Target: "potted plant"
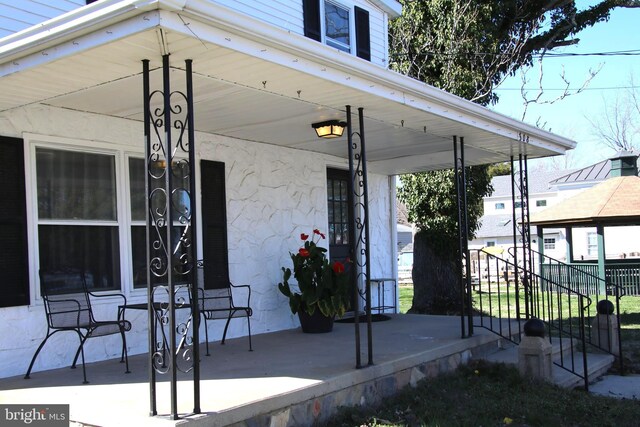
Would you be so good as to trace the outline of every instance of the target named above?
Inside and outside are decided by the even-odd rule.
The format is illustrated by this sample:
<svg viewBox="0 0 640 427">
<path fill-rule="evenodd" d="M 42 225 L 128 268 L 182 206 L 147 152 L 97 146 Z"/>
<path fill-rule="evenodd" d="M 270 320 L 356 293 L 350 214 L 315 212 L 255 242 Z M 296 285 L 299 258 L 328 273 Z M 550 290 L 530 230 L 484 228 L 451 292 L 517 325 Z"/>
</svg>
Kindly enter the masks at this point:
<svg viewBox="0 0 640 427">
<path fill-rule="evenodd" d="M 327 249 L 317 246 L 320 239 L 325 239 L 325 235 L 315 228 L 311 237 L 303 233 L 299 236 L 304 243 L 297 253 L 290 253 L 293 264 L 293 276 L 297 282 L 299 292 L 292 290 L 289 281 L 292 275 L 292 269 L 283 267 L 283 281 L 278 284 L 279 291 L 289 298 L 289 304 L 293 314 L 298 314 L 303 331 L 312 333 L 327 332 L 332 330 L 335 316 L 342 317 L 350 304 L 349 291 L 349 276 L 345 270 L 345 265 L 338 261 L 330 263 L 326 256 Z"/>
</svg>

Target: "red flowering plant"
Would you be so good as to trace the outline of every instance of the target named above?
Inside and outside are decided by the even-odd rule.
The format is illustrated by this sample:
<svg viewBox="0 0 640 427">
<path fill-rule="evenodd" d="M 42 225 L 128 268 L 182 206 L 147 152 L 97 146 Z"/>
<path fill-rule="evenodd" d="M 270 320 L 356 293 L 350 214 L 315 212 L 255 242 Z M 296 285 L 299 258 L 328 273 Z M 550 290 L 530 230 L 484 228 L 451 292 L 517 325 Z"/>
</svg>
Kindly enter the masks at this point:
<svg viewBox="0 0 640 427">
<path fill-rule="evenodd" d="M 344 264 L 338 261 L 330 263 L 326 256 L 327 249 L 316 245 L 319 241 L 325 239 L 325 235 L 316 228 L 311 236 L 303 233 L 299 236 L 304 243 L 297 253 L 290 253 L 293 264 L 293 276 L 297 282 L 299 292 L 292 290 L 289 281 L 292 275 L 292 269 L 283 267 L 283 281 L 277 285 L 281 293 L 288 297 L 291 310 L 294 314 L 303 311 L 312 316 L 317 308 L 326 317 L 343 316 L 350 304 L 349 291 L 349 279 Z"/>
</svg>

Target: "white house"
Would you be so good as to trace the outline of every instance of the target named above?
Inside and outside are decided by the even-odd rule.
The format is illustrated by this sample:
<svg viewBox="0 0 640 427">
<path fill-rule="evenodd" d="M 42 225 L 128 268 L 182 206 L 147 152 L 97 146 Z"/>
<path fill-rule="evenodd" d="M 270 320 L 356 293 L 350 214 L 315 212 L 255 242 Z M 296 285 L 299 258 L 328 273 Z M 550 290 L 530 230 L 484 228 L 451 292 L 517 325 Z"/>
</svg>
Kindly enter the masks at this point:
<svg viewBox="0 0 640 427">
<path fill-rule="evenodd" d="M 452 138 L 464 138 L 466 165 L 494 163 L 525 152 L 531 158 L 563 153 L 576 144 L 388 70 L 387 22 L 400 14 L 402 5 L 393 0 L 281 0 L 277 2 L 212 0 L 99 0 L 88 5 L 80 0 L 0 1 L 0 170 L 6 199 L 0 212 L 2 287 L 0 298 L 0 377 L 23 374 L 46 329 L 38 271 L 73 263 L 91 274 L 94 291 L 120 290 L 132 304 L 146 302 L 144 186 L 143 60 L 149 61 L 152 90 L 160 88 L 165 70 L 172 87 L 183 91 L 185 75 L 193 77 L 194 120 L 198 256 L 227 270 L 231 282 L 252 286 L 253 333 L 295 328 L 298 324 L 276 286 L 281 279 L 281 267 L 290 265 L 289 252 L 299 248 L 299 235 L 317 228 L 327 232 L 327 245 L 333 256 L 347 245 L 348 228 L 352 222 L 343 196 L 349 160 L 346 136 L 319 140 L 311 125 L 328 120 L 346 120 L 346 105 L 363 111 L 363 128 L 355 128 L 366 143 L 368 178 L 369 262 L 372 277 L 397 277 L 395 223 L 395 174 L 453 167 Z M 57 334 L 36 361 L 34 371 L 70 365 L 78 339 L 71 334 Z M 126 337 L 130 354 L 147 352 L 146 312 L 129 312 L 133 328 Z M 87 361 L 120 357 L 118 336 L 95 339 L 86 346 Z M 101 317 L 114 314 L 119 302 L 108 298 L 95 307 Z M 245 322 L 232 322 L 229 337 L 247 334 Z M 209 322 L 210 336 L 220 337 L 223 322 Z M 190 75 L 185 60 L 194 61 Z"/>
</svg>

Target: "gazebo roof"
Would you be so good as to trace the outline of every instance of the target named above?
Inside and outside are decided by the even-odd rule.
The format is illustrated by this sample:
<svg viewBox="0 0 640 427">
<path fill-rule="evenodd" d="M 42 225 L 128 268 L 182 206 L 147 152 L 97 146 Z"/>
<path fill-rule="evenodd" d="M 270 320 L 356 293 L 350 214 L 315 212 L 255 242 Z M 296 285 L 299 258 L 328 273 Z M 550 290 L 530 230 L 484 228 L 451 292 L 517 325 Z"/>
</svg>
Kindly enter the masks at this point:
<svg viewBox="0 0 640 427">
<path fill-rule="evenodd" d="M 563 225 L 585 225 L 606 224 L 611 225 L 640 224 L 640 176 L 622 176 L 612 178 L 531 216 L 530 223 L 534 225 L 555 226 Z"/>
</svg>

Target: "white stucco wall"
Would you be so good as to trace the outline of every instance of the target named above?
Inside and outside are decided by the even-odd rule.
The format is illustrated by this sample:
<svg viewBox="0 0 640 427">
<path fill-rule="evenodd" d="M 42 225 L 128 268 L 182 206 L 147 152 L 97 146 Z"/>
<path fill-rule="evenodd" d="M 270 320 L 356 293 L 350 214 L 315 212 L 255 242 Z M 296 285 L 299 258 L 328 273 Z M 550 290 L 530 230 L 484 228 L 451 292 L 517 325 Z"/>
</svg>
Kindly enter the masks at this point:
<svg viewBox="0 0 640 427">
<path fill-rule="evenodd" d="M 298 250 L 300 232 L 308 233 L 316 227 L 327 231 L 326 167 L 346 167 L 345 160 L 313 153 L 206 134 L 196 134 L 198 158 L 224 162 L 226 171 L 227 211 L 230 278 L 236 284 L 250 284 L 252 289 L 252 330 L 254 334 L 297 327 L 297 319 L 290 313 L 286 298 L 279 293 L 276 285 L 281 279 L 281 267 L 290 264 L 289 251 Z M 0 134 L 35 141 L 47 141 L 55 146 L 64 144 L 117 149 L 124 153 L 142 153 L 142 125 L 138 122 L 38 105 L 0 113 Z M 37 284 L 37 247 L 29 243 L 32 305 L 0 309 L 0 360 L 0 377 L 23 375 L 36 348 L 47 332 L 41 299 L 35 299 Z M 388 177 L 369 174 L 372 277 L 390 277 L 393 273 L 392 212 Z M 59 333 L 46 344 L 34 367 L 34 371 L 69 366 L 78 341 L 74 333 Z M 143 311 L 129 311 L 127 317 L 135 327 L 126 335 L 130 354 L 147 352 L 147 313 Z M 87 361 L 120 357 L 120 339 L 118 335 L 90 340 L 85 348 Z M 128 267 L 123 258 L 122 291 L 131 303 L 146 301 L 146 291 L 132 288 Z M 95 307 L 98 318 L 115 318 L 117 301 L 108 301 Z M 246 322 L 236 319 L 231 322 L 228 337 L 247 335 Z M 209 322 L 210 339 L 217 340 L 221 338 L 224 321 Z M 34 220 L 30 218 L 30 240 L 37 230 Z M 124 171 L 126 157 L 119 156 L 120 171 Z M 118 200 L 128 202 L 124 194 L 119 193 Z M 31 173 L 31 164 L 27 163 L 27 176 Z"/>
</svg>

